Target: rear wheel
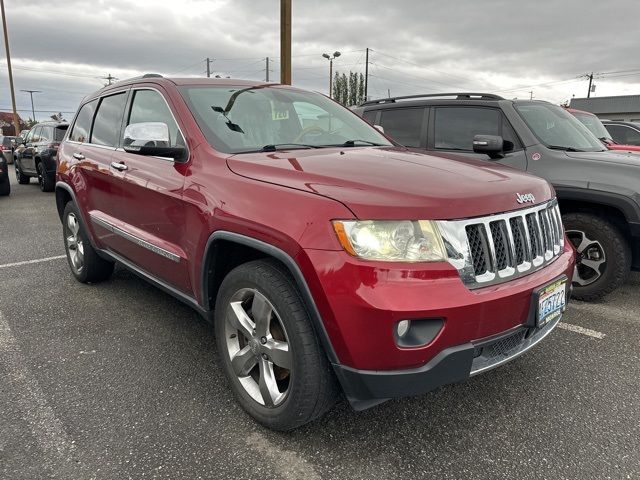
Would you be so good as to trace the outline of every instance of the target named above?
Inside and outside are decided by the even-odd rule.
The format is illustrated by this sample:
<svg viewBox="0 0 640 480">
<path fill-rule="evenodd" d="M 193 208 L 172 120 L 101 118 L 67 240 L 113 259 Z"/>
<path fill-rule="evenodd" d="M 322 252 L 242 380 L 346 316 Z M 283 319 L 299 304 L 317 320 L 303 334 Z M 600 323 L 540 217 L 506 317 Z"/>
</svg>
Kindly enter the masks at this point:
<svg viewBox="0 0 640 480">
<path fill-rule="evenodd" d="M 16 160 L 14 165 L 15 169 L 16 178 L 19 184 L 23 184 L 22 185 L 30 183 L 30 177 L 26 176 L 22 171 L 20 167 L 20 164 L 18 160 Z"/>
<path fill-rule="evenodd" d="M 586 213 L 573 213 L 562 216 L 567 236 L 576 249 L 577 253 L 573 284 L 573 297 L 586 301 L 599 299 L 622 285 L 628 277 L 631 269 L 632 257 L 631 249 L 627 240 L 621 231 L 615 226 L 597 215 Z"/>
<path fill-rule="evenodd" d="M 37 166 L 38 180 L 40 188 L 43 192 L 50 192 L 54 190 L 55 183 L 55 179 L 45 171 L 44 166 L 42 162 L 38 162 Z"/>
<path fill-rule="evenodd" d="M 108 279 L 114 271 L 114 263 L 101 258 L 91 244 L 88 237 L 77 207 L 73 202 L 67 202 L 63 215 L 63 229 L 64 241 L 68 262 L 72 272 L 78 281 L 85 283 L 96 283 Z"/>
<path fill-rule="evenodd" d="M 336 380 L 316 335 L 301 297 L 287 272 L 276 261 L 258 260 L 241 265 L 229 273 L 222 283 L 217 297 L 215 322 L 216 340 L 224 371 L 241 406 L 253 417 L 265 426 L 278 430 L 291 430 L 315 419 L 324 413 L 335 403 L 338 393 Z"/>
</svg>

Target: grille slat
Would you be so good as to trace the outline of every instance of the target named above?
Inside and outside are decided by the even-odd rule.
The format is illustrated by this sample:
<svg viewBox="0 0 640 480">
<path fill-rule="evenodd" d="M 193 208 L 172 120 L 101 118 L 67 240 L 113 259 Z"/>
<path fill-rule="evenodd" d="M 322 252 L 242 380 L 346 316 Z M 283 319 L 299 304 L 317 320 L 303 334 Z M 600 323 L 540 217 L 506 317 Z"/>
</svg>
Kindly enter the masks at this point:
<svg viewBox="0 0 640 480">
<path fill-rule="evenodd" d="M 559 210 L 555 201 L 547 204 L 510 213 L 463 221 L 446 222 L 451 238 L 458 239 L 456 231 L 462 233 L 461 244 L 468 248 L 466 255 L 454 259 L 449 257 L 460 271 L 464 282 L 473 286 L 481 286 L 508 280 L 538 269 L 554 260 L 560 253 L 564 245 L 564 234 Z M 456 230 L 456 224 L 461 224 L 462 230 Z M 460 258 L 464 260 L 461 265 Z"/>
</svg>

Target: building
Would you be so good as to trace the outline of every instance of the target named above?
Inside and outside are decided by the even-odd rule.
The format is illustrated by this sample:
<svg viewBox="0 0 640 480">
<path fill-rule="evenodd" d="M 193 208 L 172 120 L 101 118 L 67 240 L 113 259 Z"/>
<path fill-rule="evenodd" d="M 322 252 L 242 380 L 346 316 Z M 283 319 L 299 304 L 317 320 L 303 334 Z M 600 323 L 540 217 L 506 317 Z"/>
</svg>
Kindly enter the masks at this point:
<svg viewBox="0 0 640 480">
<path fill-rule="evenodd" d="M 2 135 L 15 136 L 21 132 L 14 133 L 13 116 L 13 112 L 0 112 L 0 126 Z M 26 129 L 26 125 L 18 113 L 18 115 L 20 130 Z"/>
<path fill-rule="evenodd" d="M 592 97 L 593 98 L 573 98 L 570 103 L 570 108 L 587 111 L 593 113 L 603 119 L 618 120 L 636 122 L 640 122 L 640 95 L 626 95 L 624 96 Z"/>
</svg>

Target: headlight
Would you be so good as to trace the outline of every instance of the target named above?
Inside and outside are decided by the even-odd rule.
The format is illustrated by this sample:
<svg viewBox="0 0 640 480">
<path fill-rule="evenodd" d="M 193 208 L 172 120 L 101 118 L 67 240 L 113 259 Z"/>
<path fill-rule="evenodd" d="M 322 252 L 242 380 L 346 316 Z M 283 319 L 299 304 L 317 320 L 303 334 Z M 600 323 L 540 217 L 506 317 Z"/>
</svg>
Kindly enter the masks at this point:
<svg viewBox="0 0 640 480">
<path fill-rule="evenodd" d="M 430 262 L 446 260 L 445 250 L 441 236 L 434 222 L 426 220 L 420 221 L 334 221 L 333 225 L 342 247 L 353 256 L 368 260 L 410 262 Z"/>
</svg>

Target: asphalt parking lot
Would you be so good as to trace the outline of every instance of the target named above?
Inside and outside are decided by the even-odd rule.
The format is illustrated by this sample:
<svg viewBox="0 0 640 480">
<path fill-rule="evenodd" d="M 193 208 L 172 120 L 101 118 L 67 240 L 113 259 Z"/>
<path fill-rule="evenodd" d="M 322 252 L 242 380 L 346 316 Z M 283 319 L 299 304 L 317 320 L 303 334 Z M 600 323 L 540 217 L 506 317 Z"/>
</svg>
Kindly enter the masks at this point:
<svg viewBox="0 0 640 480">
<path fill-rule="evenodd" d="M 93 287 L 74 281 L 66 262 L 53 194 L 43 194 L 33 180 L 31 185 L 12 185 L 11 197 L 0 197 L 0 478 L 11 480 L 49 478 L 72 479 L 180 478 L 293 479 L 435 478 L 442 479 L 640 479 L 640 274 L 634 274 L 624 287 L 600 303 L 572 303 L 560 327 L 529 353 L 507 365 L 459 385 L 448 386 L 423 397 L 392 401 L 358 414 L 343 402 L 321 420 L 288 434 L 275 433 L 258 426 L 237 406 L 218 366 L 212 330 L 194 311 L 120 268 L 110 281 Z"/>
</svg>

